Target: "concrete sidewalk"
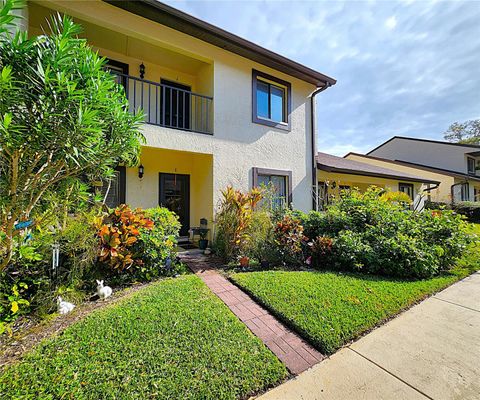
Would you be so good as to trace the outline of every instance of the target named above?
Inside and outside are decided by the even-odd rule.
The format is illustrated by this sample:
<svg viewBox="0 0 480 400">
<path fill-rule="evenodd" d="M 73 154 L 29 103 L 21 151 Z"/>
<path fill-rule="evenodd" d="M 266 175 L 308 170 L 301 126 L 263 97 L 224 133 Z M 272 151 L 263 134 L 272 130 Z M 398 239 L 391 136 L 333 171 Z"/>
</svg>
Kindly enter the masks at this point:
<svg viewBox="0 0 480 400">
<path fill-rule="evenodd" d="M 476 273 L 419 304 L 396 318 L 293 379 L 261 396 L 260 400 L 284 399 L 293 400 L 330 399 L 369 399 L 480 399 L 480 273 Z"/>
</svg>

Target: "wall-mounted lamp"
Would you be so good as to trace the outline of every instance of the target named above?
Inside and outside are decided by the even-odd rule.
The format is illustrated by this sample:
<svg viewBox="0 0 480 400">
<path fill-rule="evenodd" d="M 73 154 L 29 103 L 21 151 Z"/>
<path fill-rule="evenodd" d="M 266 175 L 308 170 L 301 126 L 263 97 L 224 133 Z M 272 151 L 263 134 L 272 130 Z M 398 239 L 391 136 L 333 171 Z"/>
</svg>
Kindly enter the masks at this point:
<svg viewBox="0 0 480 400">
<path fill-rule="evenodd" d="M 141 164 L 138 168 L 138 176 L 141 180 L 143 178 L 144 174 L 144 166 L 142 165 Z"/>
<path fill-rule="evenodd" d="M 145 73 L 145 66 L 142 62 L 139 68 L 140 78 L 143 79 L 144 79 Z"/>
</svg>

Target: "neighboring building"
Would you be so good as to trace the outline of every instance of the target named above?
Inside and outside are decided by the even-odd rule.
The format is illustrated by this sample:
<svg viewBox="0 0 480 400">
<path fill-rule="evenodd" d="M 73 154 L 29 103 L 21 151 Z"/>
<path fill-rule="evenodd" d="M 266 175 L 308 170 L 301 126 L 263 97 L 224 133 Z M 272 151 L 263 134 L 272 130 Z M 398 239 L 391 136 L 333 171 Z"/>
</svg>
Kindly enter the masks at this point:
<svg viewBox="0 0 480 400">
<path fill-rule="evenodd" d="M 72 16 L 84 29 L 83 35 L 90 45 L 109 60 L 109 67 L 124 87 L 132 109 L 143 108 L 147 116 L 142 129 L 147 141 L 142 150 L 141 161 L 142 168 L 118 168 L 117 180 L 113 182 L 109 200 L 111 206 L 124 202 L 132 206 L 151 207 L 162 204 L 177 212 L 182 222 L 182 236 L 188 232 L 189 227 L 198 226 L 201 217 L 213 221 L 214 209 L 221 197 L 221 192 L 228 184 L 245 191 L 257 184 L 272 182 L 277 187 L 279 195 L 299 209 L 307 211 L 313 208 L 312 194 L 316 189 L 315 138 L 312 94 L 335 84 L 335 80 L 232 34 L 154 0 L 130 1 L 29 1 L 25 15 L 29 35 L 40 35 L 47 26 L 46 19 L 57 11 Z"/>
<path fill-rule="evenodd" d="M 478 169 L 480 165 L 480 146 L 414 138 L 395 136 L 371 151 L 366 155 L 396 161 L 398 166 L 404 166 L 421 171 L 430 172 L 438 176 L 443 175 L 438 195 L 431 200 L 444 202 L 475 201 L 480 201 L 480 173 Z"/>
<path fill-rule="evenodd" d="M 383 166 L 372 165 L 368 163 L 355 160 L 338 157 L 324 153 L 318 153 L 317 158 L 318 200 L 320 210 L 333 198 L 338 198 L 342 190 L 357 188 L 361 191 L 365 191 L 369 187 L 373 185 L 382 188 L 393 191 L 401 191 L 407 193 L 412 200 L 414 209 L 422 209 L 424 204 L 425 196 L 424 191 L 430 187 L 438 187 L 439 181 L 423 176 L 423 174 L 412 174 Z"/>
</svg>

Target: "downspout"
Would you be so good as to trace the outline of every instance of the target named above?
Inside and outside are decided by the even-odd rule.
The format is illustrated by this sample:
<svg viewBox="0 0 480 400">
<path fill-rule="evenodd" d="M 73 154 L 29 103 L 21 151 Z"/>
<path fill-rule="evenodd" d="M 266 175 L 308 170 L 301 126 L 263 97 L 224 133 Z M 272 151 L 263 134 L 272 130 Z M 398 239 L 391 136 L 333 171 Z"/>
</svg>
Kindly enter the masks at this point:
<svg viewBox="0 0 480 400">
<path fill-rule="evenodd" d="M 327 81 L 324 86 L 316 89 L 311 95 L 311 130 L 312 152 L 312 209 L 317 210 L 316 192 L 318 194 L 317 170 L 317 165 L 316 158 L 317 154 L 316 141 L 315 124 L 316 116 L 315 99 L 316 95 L 322 92 L 330 87 L 332 85 Z"/>
</svg>

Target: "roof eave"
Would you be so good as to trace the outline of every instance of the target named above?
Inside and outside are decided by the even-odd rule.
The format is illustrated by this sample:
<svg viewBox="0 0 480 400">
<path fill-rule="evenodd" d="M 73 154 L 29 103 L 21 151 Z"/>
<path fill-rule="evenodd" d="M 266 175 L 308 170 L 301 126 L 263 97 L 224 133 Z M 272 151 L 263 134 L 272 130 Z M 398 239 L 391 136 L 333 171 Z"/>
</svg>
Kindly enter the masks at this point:
<svg viewBox="0 0 480 400">
<path fill-rule="evenodd" d="M 365 171 L 353 170 L 339 168 L 328 166 L 318 163 L 317 164 L 317 168 L 324 171 L 329 172 L 333 172 L 346 174 L 382 178 L 393 179 L 403 181 L 422 183 L 435 184 L 440 184 L 439 181 L 425 179 L 418 177 L 410 177 L 370 172 Z"/>
<path fill-rule="evenodd" d="M 121 1 L 111 0 L 102 0 L 105 2 L 137 15 L 179 31 L 234 53 L 312 84 L 318 87 L 331 86 L 335 84 L 337 80 L 287 58 L 231 33 L 199 19 L 167 5 L 154 0 Z"/>
</svg>

